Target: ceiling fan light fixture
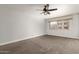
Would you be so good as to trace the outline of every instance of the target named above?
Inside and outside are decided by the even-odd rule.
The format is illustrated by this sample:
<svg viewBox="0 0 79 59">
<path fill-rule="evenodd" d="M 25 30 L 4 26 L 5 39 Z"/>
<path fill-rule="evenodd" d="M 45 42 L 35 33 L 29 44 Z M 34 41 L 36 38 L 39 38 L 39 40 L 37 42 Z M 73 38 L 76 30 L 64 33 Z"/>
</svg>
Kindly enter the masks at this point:
<svg viewBox="0 0 79 59">
<path fill-rule="evenodd" d="M 43 12 L 41 14 L 47 15 L 50 14 L 50 11 L 54 11 L 59 10 L 57 8 L 51 9 L 49 9 L 49 4 L 45 4 L 43 10 Z"/>
</svg>

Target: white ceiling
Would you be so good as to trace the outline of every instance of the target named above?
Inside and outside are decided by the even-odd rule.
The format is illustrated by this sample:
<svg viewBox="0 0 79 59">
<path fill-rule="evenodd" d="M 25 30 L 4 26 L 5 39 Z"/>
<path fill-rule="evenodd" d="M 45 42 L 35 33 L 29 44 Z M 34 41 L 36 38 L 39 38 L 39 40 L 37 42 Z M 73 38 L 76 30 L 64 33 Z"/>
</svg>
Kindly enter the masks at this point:
<svg viewBox="0 0 79 59">
<path fill-rule="evenodd" d="M 5 10 L 6 12 L 6 10 L 10 11 L 14 11 L 15 10 L 21 12 L 25 12 L 28 11 L 26 12 L 30 11 L 30 13 L 31 13 L 35 12 L 41 14 L 39 13 L 43 12 L 36 9 L 42 9 L 44 5 L 45 4 L 6 4 L 8 5 L 4 4 L 2 5 L 0 5 L 0 11 L 3 10 L 1 11 Z M 57 8 L 59 10 L 55 11 L 51 11 L 51 15 L 44 15 L 47 17 L 55 17 L 64 15 L 72 13 L 78 13 L 79 11 L 79 4 L 50 4 L 50 8 Z"/>
<path fill-rule="evenodd" d="M 58 8 L 58 10 L 56 11 L 51 12 L 51 15 L 49 16 L 54 17 L 61 16 L 74 13 L 79 13 L 79 4 L 56 4 L 52 5 L 52 3 L 50 7 L 53 8 Z"/>
</svg>

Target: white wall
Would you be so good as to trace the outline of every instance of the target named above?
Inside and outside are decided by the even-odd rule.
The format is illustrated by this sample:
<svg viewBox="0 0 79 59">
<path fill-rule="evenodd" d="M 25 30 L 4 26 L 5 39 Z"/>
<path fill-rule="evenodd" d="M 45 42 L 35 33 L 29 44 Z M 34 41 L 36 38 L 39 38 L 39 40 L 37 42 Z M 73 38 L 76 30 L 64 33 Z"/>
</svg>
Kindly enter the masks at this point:
<svg viewBox="0 0 79 59">
<path fill-rule="evenodd" d="M 49 30 L 48 28 L 48 24 L 47 27 L 47 34 L 49 35 L 53 35 L 66 37 L 75 38 L 79 38 L 79 15 L 73 15 L 72 19 L 73 18 L 74 19 L 70 20 L 70 29 L 68 30 Z M 58 7 L 56 8 L 60 9 L 54 12 L 52 12 L 51 17 L 51 18 L 56 17 L 62 16 L 70 14 L 79 13 L 79 5 L 54 5 L 54 7 Z M 50 19 L 49 17 L 48 21 Z M 52 18 L 52 20 L 53 20 L 53 19 Z"/>
<path fill-rule="evenodd" d="M 45 22 L 44 21 L 45 17 L 42 15 L 40 15 L 40 13 L 41 11 L 36 10 L 39 9 L 41 5 L 30 5 L 32 4 L 28 5 L 27 4 L 25 5 L 0 5 L 0 44 L 3 43 L 16 40 L 21 39 L 27 38 L 25 39 L 30 38 L 33 36 L 44 35 L 45 33 Z"/>
<path fill-rule="evenodd" d="M 56 19 L 48 19 L 47 22 L 48 26 L 47 27 L 47 34 L 50 35 L 60 36 L 64 37 L 75 38 L 79 38 L 79 26 L 78 28 L 79 22 L 79 15 L 72 15 L 74 16 L 70 15 L 72 16 L 68 16 L 69 17 L 73 16 L 72 17 L 72 19 L 68 20 L 69 22 L 69 29 L 50 29 L 49 26 L 49 21 L 52 21 Z M 67 17 L 63 17 L 66 19 Z M 61 20 L 63 20 L 63 18 L 60 19 Z M 57 19 L 60 20 L 58 19 L 60 18 L 55 18 Z"/>
</svg>

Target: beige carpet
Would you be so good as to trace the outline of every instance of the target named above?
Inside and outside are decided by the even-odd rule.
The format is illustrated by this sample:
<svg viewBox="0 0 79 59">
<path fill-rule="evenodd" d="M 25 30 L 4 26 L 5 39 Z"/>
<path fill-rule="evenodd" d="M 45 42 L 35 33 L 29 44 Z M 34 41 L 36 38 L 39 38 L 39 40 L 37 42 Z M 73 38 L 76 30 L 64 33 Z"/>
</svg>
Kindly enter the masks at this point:
<svg viewBox="0 0 79 59">
<path fill-rule="evenodd" d="M 79 40 L 77 39 L 73 39 L 61 37 L 56 36 L 45 35 L 43 36 L 38 37 L 34 38 L 33 38 L 26 40 L 25 40 L 18 42 L 10 44 L 3 46 L 0 47 L 0 53 L 4 53 L 5 55 L 5 53 L 12 54 L 78 54 L 79 52 Z"/>
</svg>

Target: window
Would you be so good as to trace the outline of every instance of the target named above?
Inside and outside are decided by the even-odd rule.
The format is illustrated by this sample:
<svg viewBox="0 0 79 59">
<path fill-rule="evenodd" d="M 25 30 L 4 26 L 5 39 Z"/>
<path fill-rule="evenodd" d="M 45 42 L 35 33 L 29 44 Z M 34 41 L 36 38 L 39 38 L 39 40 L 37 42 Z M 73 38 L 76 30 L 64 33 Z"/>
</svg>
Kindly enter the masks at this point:
<svg viewBox="0 0 79 59">
<path fill-rule="evenodd" d="M 49 29 L 54 29 L 52 30 L 61 29 L 69 29 L 69 20 L 59 20 L 61 21 L 57 20 L 59 21 L 53 21 L 49 22 Z"/>
</svg>

